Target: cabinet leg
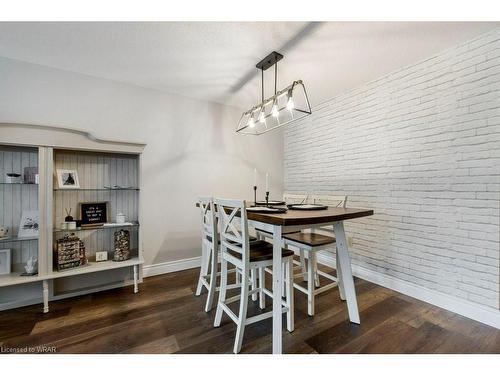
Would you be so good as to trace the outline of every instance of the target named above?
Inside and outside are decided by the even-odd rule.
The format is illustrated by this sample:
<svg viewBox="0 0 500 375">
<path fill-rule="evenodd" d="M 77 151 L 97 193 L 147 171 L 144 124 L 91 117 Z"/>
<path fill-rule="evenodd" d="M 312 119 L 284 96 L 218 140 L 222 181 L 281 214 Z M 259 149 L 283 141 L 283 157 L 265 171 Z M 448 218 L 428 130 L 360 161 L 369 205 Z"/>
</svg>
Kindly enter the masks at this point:
<svg viewBox="0 0 500 375">
<path fill-rule="evenodd" d="M 49 304 L 48 306 L 49 295 L 48 280 L 44 280 L 42 281 L 43 287 L 43 310 L 44 313 L 48 313 L 49 311 Z"/>
<path fill-rule="evenodd" d="M 133 265 L 134 277 L 134 293 L 138 293 L 138 267 L 136 264 L 134 267 Z"/>
</svg>

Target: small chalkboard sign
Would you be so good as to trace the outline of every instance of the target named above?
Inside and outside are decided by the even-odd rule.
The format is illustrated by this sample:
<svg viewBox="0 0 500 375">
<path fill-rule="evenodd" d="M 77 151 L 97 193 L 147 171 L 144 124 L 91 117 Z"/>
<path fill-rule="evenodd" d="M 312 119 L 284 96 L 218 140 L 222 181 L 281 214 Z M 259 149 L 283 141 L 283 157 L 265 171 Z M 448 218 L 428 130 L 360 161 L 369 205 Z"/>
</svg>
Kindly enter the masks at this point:
<svg viewBox="0 0 500 375">
<path fill-rule="evenodd" d="M 108 221 L 108 202 L 93 202 L 91 203 L 81 203 L 80 205 L 81 225 L 97 225 L 105 223 Z"/>
</svg>

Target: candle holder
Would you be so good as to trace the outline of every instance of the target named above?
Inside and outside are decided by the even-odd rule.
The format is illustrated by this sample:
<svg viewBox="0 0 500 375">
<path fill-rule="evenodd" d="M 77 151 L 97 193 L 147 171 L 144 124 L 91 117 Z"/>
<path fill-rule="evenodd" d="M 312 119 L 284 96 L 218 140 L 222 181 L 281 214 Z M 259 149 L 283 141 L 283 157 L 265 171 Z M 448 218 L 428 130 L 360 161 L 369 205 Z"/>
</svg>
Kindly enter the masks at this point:
<svg viewBox="0 0 500 375">
<path fill-rule="evenodd" d="M 257 206 L 257 202 L 256 198 L 257 194 L 257 186 L 254 185 L 253 187 L 254 193 L 254 206 Z"/>
<path fill-rule="evenodd" d="M 269 191 L 266 191 L 265 196 L 266 203 L 266 207 L 270 206 L 269 205 Z"/>
</svg>

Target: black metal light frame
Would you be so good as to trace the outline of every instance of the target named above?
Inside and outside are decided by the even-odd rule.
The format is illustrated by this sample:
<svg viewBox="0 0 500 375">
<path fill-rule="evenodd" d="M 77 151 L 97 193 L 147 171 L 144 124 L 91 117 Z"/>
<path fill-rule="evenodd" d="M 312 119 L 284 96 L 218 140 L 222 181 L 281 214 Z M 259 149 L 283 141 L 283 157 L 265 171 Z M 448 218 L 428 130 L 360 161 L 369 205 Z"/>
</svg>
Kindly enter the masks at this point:
<svg viewBox="0 0 500 375">
<path fill-rule="evenodd" d="M 261 70 L 261 94 L 262 102 L 242 114 L 236 132 L 244 134 L 260 135 L 290 123 L 311 114 L 312 113 L 309 101 L 305 87 L 301 80 L 295 81 L 289 86 L 280 91 L 277 91 L 278 62 L 283 59 L 283 55 L 275 51 L 273 51 L 255 66 Z M 305 108 L 294 108 L 289 110 L 291 114 L 291 119 L 281 122 L 279 120 L 279 115 L 287 106 L 278 107 L 279 100 L 286 94 L 288 98 L 292 98 L 295 87 L 301 87 L 303 92 L 303 96 Z M 268 69 L 274 65 L 274 95 L 264 100 L 264 71 Z M 274 116 L 271 112 L 266 114 L 266 108 L 271 103 L 273 110 L 276 108 L 278 115 L 275 120 L 276 124 L 269 127 L 267 121 Z M 258 111 L 259 117 L 264 119 L 265 126 L 256 127 L 254 115 Z M 294 116 L 292 112 L 297 112 L 300 116 Z M 253 126 L 250 125 L 250 121 L 253 121 Z"/>
</svg>

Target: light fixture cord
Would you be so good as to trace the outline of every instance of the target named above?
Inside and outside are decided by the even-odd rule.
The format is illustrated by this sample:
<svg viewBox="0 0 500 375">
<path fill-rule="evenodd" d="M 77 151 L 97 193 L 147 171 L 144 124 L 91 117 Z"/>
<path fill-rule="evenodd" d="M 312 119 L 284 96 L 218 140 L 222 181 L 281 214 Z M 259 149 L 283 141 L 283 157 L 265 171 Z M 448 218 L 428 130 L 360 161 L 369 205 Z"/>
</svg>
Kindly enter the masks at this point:
<svg viewBox="0 0 500 375">
<path fill-rule="evenodd" d="M 262 67 L 261 72 L 261 78 L 262 86 L 261 84 L 262 90 L 262 104 L 264 101 L 264 70 Z"/>
<path fill-rule="evenodd" d="M 277 66 L 278 62 L 276 60 L 275 65 L 275 78 L 274 93 L 276 96 L 277 90 Z"/>
</svg>

